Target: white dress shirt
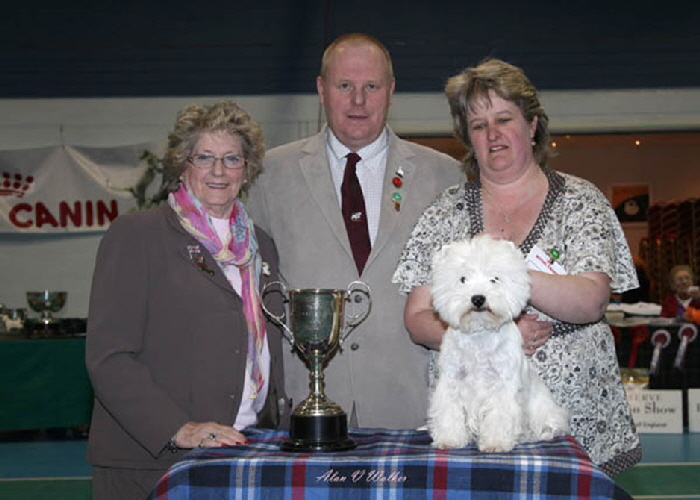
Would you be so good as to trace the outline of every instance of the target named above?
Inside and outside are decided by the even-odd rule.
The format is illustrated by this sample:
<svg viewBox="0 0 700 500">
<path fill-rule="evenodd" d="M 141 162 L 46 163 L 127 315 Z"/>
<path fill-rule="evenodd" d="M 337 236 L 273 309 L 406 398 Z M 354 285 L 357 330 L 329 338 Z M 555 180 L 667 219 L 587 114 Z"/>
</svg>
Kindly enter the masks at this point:
<svg viewBox="0 0 700 500">
<path fill-rule="evenodd" d="M 373 246 L 376 239 L 379 224 L 381 204 L 383 193 L 383 186 L 386 164 L 388 136 L 385 128 L 377 139 L 357 152 L 361 158 L 356 167 L 357 176 L 363 193 L 367 213 L 368 229 L 371 243 Z M 341 184 L 343 180 L 347 154 L 351 151 L 336 138 L 332 131 L 328 127 L 327 146 L 327 152 L 332 178 L 339 202 L 342 208 Z"/>
</svg>

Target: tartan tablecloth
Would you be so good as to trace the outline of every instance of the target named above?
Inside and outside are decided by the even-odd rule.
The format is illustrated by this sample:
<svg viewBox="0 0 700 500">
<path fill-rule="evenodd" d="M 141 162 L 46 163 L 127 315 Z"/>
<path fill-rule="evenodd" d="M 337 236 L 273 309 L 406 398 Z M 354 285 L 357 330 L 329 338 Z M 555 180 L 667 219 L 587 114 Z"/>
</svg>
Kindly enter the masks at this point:
<svg viewBox="0 0 700 500">
<path fill-rule="evenodd" d="M 351 429 L 350 434 L 357 442 L 356 449 L 344 452 L 326 453 L 290 453 L 280 451 L 280 445 L 287 436 L 286 432 L 251 429 L 245 432 L 250 442 L 244 446 L 195 450 L 170 468 L 161 479 L 149 498 L 153 500 L 197 499 L 280 499 L 300 500 L 323 499 L 446 499 L 537 498 L 543 500 L 579 498 L 632 500 L 630 496 L 593 464 L 578 443 L 570 437 L 519 446 L 510 453 L 482 454 L 474 447 L 445 451 L 432 447 L 429 435 L 425 431 L 372 429 Z"/>
</svg>

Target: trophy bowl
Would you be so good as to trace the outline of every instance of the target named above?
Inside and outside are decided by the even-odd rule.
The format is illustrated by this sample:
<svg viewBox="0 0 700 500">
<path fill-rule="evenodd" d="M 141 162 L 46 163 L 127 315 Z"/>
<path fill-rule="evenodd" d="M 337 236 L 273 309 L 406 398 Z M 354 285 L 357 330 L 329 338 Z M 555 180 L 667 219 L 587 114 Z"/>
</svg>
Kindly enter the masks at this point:
<svg viewBox="0 0 700 500">
<path fill-rule="evenodd" d="M 293 350 L 306 365 L 309 371 L 309 395 L 296 407 L 291 416 L 289 439 L 283 442 L 281 447 L 282 451 L 301 452 L 327 452 L 348 450 L 355 447 L 355 442 L 347 434 L 347 415 L 341 407 L 326 396 L 323 370 L 327 364 L 341 348 L 346 338 L 369 314 L 371 307 L 371 297 L 369 288 L 364 282 L 354 281 L 345 289 L 298 289 L 288 290 L 282 282 L 270 282 L 263 290 L 262 297 L 273 291 L 281 293 L 287 306 L 287 312 L 280 315 L 273 314 L 262 304 L 266 316 L 283 329 L 283 334 L 292 346 Z M 358 313 L 346 311 L 345 305 L 350 302 L 360 304 Z"/>
<path fill-rule="evenodd" d="M 29 307 L 40 315 L 40 322 L 45 325 L 49 325 L 56 322 L 52 314 L 61 310 L 65 304 L 67 296 L 67 292 L 63 291 L 53 291 L 45 290 L 43 291 L 38 291 L 26 292 L 26 296 Z"/>
</svg>

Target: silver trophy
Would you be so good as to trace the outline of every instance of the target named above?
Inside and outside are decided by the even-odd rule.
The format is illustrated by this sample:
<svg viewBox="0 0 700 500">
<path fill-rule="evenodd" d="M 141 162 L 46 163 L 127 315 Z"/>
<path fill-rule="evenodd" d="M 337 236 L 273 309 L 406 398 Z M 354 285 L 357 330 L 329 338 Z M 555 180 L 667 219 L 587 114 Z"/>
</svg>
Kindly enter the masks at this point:
<svg viewBox="0 0 700 500">
<path fill-rule="evenodd" d="M 310 371 L 310 395 L 296 407 L 291 416 L 290 437 L 282 445 L 282 450 L 303 452 L 314 451 L 340 451 L 354 448 L 356 443 L 347 435 L 347 416 L 341 407 L 326 396 L 323 370 L 353 330 L 367 318 L 371 309 L 371 297 L 369 288 L 364 282 L 354 281 L 345 289 L 298 289 L 288 290 L 283 283 L 276 281 L 265 285 L 262 294 L 264 311 L 271 321 L 281 327 L 285 336 Z M 264 305 L 265 296 L 273 292 L 281 293 L 286 304 L 286 312 L 279 315 L 272 314 Z M 354 301 L 353 309 L 358 308 L 357 313 L 346 314 L 345 304 Z"/>
<path fill-rule="evenodd" d="M 56 323 L 57 321 L 52 314 L 61 310 L 66 302 L 67 292 L 63 291 L 52 291 L 47 290 L 38 292 L 26 292 L 26 299 L 31 309 L 36 312 L 40 313 L 40 322 L 47 326 Z"/>
</svg>

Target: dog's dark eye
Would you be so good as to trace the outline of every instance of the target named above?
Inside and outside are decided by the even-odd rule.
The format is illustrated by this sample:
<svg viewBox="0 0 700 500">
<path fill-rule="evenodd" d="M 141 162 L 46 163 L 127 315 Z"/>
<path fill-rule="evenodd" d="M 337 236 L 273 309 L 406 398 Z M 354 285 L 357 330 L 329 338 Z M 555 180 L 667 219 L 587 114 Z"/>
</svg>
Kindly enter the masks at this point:
<svg viewBox="0 0 700 500">
<path fill-rule="evenodd" d="M 461 278 L 460 276 L 460 281 L 461 283 L 465 283 L 466 281 L 466 279 L 463 275 Z"/>
<path fill-rule="evenodd" d="M 492 277 L 490 281 L 495 284 L 495 283 L 499 282 L 499 278 L 497 277 Z"/>
</svg>

